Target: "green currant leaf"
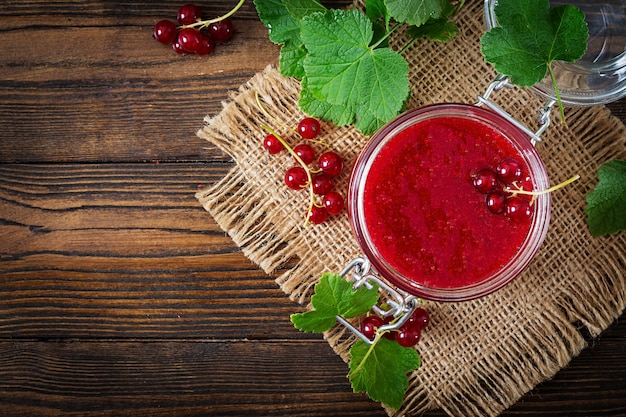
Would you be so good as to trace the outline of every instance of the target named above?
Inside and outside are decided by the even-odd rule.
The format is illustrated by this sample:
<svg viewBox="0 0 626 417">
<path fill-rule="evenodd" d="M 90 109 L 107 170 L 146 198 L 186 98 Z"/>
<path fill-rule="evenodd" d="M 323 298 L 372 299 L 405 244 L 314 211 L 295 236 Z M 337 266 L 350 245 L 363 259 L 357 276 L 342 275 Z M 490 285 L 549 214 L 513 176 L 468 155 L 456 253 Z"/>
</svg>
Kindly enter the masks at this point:
<svg viewBox="0 0 626 417">
<path fill-rule="evenodd" d="M 268 28 L 269 34 L 269 39 L 276 44 L 282 44 L 289 41 L 299 44 L 301 43 L 299 36 L 300 29 L 298 20 L 291 15 L 285 4 L 286 0 L 255 0 L 254 3 L 261 22 Z"/>
<path fill-rule="evenodd" d="M 326 120 L 330 120 L 338 126 L 348 125 L 353 123 L 355 118 L 354 110 L 345 106 L 337 105 L 332 105 L 317 98 L 307 87 L 308 84 L 305 76 L 301 82 L 302 88 L 300 95 L 298 104 L 301 110 L 313 117 L 317 117 Z"/>
<path fill-rule="evenodd" d="M 307 87 L 313 96 L 324 102 L 354 110 L 357 117 L 387 121 L 397 116 L 409 94 L 408 71 L 408 64 L 400 55 L 388 48 L 380 48 L 370 47 L 373 34 L 372 23 L 364 14 L 357 10 L 332 10 L 322 13 L 315 13 L 302 19 L 301 24 L 301 37 L 308 52 L 303 64 L 307 80 Z M 366 133 L 366 135 L 374 131 L 370 128 Z"/>
<path fill-rule="evenodd" d="M 384 27 L 388 29 L 391 17 L 388 10 L 384 0 L 366 0 L 366 14 L 371 21 L 375 22 L 381 18 L 384 22 Z"/>
<path fill-rule="evenodd" d="M 412 0 L 385 0 L 385 3 L 390 14 L 396 21 L 418 26 L 424 24 L 430 19 L 436 19 L 441 16 L 447 1 L 445 0 L 422 0 L 418 1 Z"/>
<path fill-rule="evenodd" d="M 307 53 L 302 43 L 299 44 L 289 41 L 284 43 L 281 48 L 279 60 L 279 66 L 281 74 L 290 77 L 302 79 L 305 75 L 302 63 Z"/>
<path fill-rule="evenodd" d="M 531 86 L 542 80 L 546 75 L 552 62 L 558 60 L 572 62 L 582 57 L 587 47 L 588 30 L 582 12 L 574 6 L 566 5 L 550 7 L 549 0 L 499 0 L 495 10 L 499 26 L 494 27 L 481 37 L 481 48 L 486 60 L 492 64 L 499 73 L 509 76 L 512 82 L 520 86 Z"/>
<path fill-rule="evenodd" d="M 383 338 L 378 338 L 374 344 L 369 345 L 360 340 L 353 345 L 350 351 L 351 355 L 349 377 L 354 392 L 366 392 L 372 400 L 381 402 L 391 408 L 398 409 L 402 404 L 408 384 L 408 378 L 407 373 L 420 367 L 421 363 L 420 357 L 414 349 L 400 346 L 397 342 Z"/>
<path fill-rule="evenodd" d="M 587 223 L 593 236 L 598 236 L 615 233 L 621 230 L 626 230 L 626 160 L 613 160 L 603 165 L 598 171 L 599 182 L 595 189 L 590 192 L 586 197 L 587 205 L 585 209 L 587 216 Z"/>
<path fill-rule="evenodd" d="M 425 37 L 435 41 L 446 42 L 455 37 L 458 31 L 458 28 L 456 24 L 446 19 L 432 19 L 420 26 L 412 26 L 407 29 L 407 34 L 413 38 L 417 39 Z"/>
<path fill-rule="evenodd" d="M 292 314 L 291 320 L 295 327 L 305 332 L 323 332 L 333 327 L 336 321 L 336 317 L 352 318 L 366 313 L 378 300 L 379 296 L 378 287 L 368 289 L 363 286 L 356 291 L 350 282 L 346 281 L 341 275 L 325 273 L 315 287 L 311 302 L 313 309 L 307 312 Z"/>
</svg>

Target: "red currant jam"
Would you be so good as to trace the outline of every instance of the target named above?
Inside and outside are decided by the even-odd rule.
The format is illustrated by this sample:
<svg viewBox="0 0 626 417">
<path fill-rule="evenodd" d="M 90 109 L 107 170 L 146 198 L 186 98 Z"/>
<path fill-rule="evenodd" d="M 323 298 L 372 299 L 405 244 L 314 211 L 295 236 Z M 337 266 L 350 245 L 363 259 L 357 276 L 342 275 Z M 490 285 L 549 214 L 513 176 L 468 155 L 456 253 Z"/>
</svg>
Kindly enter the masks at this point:
<svg viewBox="0 0 626 417">
<path fill-rule="evenodd" d="M 510 281 L 530 262 L 544 237 L 549 217 L 549 197 L 540 195 L 533 203 L 531 216 L 523 221 L 512 221 L 507 216 L 494 214 L 487 208 L 486 195 L 477 191 L 473 182 L 476 172 L 511 157 L 520 162 L 524 171 L 530 173 L 536 188 L 547 189 L 547 177 L 539 156 L 521 131 L 496 114 L 476 106 L 450 104 L 429 106 L 402 116 L 376 134 L 357 161 L 350 186 L 349 207 L 353 227 L 363 250 L 379 273 L 400 287 L 421 297 L 443 301 L 456 301 L 474 298 L 490 293 Z"/>
</svg>

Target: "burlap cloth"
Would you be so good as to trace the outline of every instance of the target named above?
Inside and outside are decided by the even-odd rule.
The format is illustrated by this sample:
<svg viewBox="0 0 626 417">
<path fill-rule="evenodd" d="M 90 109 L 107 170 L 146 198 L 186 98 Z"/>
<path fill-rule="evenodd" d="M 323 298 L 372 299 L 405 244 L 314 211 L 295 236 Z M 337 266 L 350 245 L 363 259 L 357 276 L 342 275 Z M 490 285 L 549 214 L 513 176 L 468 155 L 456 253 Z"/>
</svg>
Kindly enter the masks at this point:
<svg viewBox="0 0 626 417">
<path fill-rule="evenodd" d="M 596 171 L 602 163 L 613 158 L 626 158 L 626 127 L 603 106 L 566 109 L 567 126 L 559 123 L 557 114 L 539 146 L 553 185 L 579 173 L 581 180 L 553 194 L 551 229 L 539 254 L 522 276 L 499 292 L 475 301 L 460 303 L 425 303 L 432 319 L 417 348 L 423 359 L 423 366 L 410 375 L 410 385 L 399 415 L 417 415 L 425 410 L 438 408 L 454 416 L 497 416 L 537 384 L 552 377 L 586 346 L 584 333 L 597 336 L 620 315 L 626 304 L 626 233 L 597 238 L 591 237 L 585 222 L 585 195 L 597 182 Z M 272 156 L 262 149 L 263 124 L 269 124 L 294 141 L 287 131 L 262 115 L 255 101 L 256 91 L 270 114 L 292 127 L 303 117 L 297 106 L 299 82 L 281 76 L 272 65 L 233 93 L 220 114 L 208 118 L 198 134 L 234 158 L 236 164 L 222 180 L 197 194 L 199 201 L 249 258 L 269 274 L 276 276 L 278 285 L 292 299 L 307 305 L 314 285 L 324 271 L 338 272 L 360 253 L 345 213 L 320 226 L 302 226 L 308 193 L 289 190 L 282 181 L 284 171 L 294 163 L 286 153 Z M 454 40 L 446 44 L 427 41 L 420 42 L 407 51 L 413 93 L 408 108 L 436 102 L 474 102 L 496 75 L 480 54 L 478 37 L 484 32 L 481 1 L 468 2 L 458 20 L 460 31 Z M 515 88 L 497 92 L 493 98 L 529 127 L 536 127 L 537 114 L 544 100 L 531 90 Z M 350 164 L 368 139 L 352 128 L 323 124 L 323 138 Z M 344 360 L 348 360 L 348 350 L 355 339 L 339 326 L 324 334 L 329 344 Z M 345 194 L 349 173 L 347 168 L 337 187 Z M 394 44 L 401 44 L 405 39 L 395 39 Z"/>
</svg>

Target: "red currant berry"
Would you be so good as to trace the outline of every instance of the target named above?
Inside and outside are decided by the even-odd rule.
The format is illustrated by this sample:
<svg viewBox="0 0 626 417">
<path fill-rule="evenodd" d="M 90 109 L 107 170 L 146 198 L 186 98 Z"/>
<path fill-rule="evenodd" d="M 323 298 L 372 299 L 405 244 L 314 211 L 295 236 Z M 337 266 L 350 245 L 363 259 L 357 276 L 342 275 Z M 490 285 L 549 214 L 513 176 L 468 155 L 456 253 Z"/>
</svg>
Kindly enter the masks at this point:
<svg viewBox="0 0 626 417">
<path fill-rule="evenodd" d="M 311 145 L 307 144 L 298 144 L 294 149 L 294 151 L 302 161 L 306 164 L 311 164 L 315 160 L 316 154 L 314 149 Z"/>
<path fill-rule="evenodd" d="M 233 37 L 234 31 L 234 25 L 230 19 L 225 19 L 218 22 L 215 22 L 209 25 L 209 31 L 211 35 L 215 40 L 219 42 L 223 42 L 227 41 Z"/>
<path fill-rule="evenodd" d="M 176 52 L 178 54 L 183 54 L 187 53 L 182 47 L 177 39 L 172 43 L 172 47 L 175 53 Z"/>
<path fill-rule="evenodd" d="M 330 191 L 324 195 L 322 202 L 328 213 L 334 215 L 338 214 L 342 212 L 344 208 L 344 200 L 342 196 L 338 193 L 334 191 Z"/>
<path fill-rule="evenodd" d="M 178 35 L 178 42 L 184 51 L 191 53 L 195 53 L 200 43 L 200 33 L 198 30 L 191 28 L 187 28 L 181 30 Z"/>
<path fill-rule="evenodd" d="M 313 206 L 307 215 L 308 221 L 313 224 L 320 224 L 324 222 L 327 218 L 328 214 L 325 208 L 316 206 Z"/>
<path fill-rule="evenodd" d="M 276 154 L 280 152 L 284 149 L 284 146 L 280 140 L 276 138 L 277 137 L 272 134 L 268 134 L 264 139 L 263 143 L 263 147 L 267 150 L 268 150 L 270 154 Z"/>
<path fill-rule="evenodd" d="M 415 326 L 421 330 L 428 326 L 430 319 L 428 312 L 422 308 L 416 308 L 408 320 L 408 323 Z"/>
<path fill-rule="evenodd" d="M 313 118 L 308 117 L 301 120 L 298 125 L 297 128 L 298 133 L 305 139 L 312 139 L 316 137 L 319 133 L 321 128 L 319 122 Z"/>
<path fill-rule="evenodd" d="M 414 346 L 418 343 L 421 336 L 421 329 L 417 326 L 409 324 L 403 325 L 398 332 L 396 340 L 401 346 L 406 347 L 410 347 Z"/>
<path fill-rule="evenodd" d="M 299 190 L 305 187 L 308 181 L 307 173 L 303 168 L 299 166 L 295 166 L 287 170 L 284 177 L 284 181 L 286 185 L 290 188 L 295 190 Z"/>
<path fill-rule="evenodd" d="M 174 22 L 167 20 L 162 20 L 157 22 L 154 28 L 153 37 L 159 42 L 165 44 L 173 44 L 177 37 L 177 28 Z"/>
<path fill-rule="evenodd" d="M 519 197 L 512 197 L 507 200 L 505 204 L 505 208 L 506 216 L 515 222 L 520 223 L 524 222 L 531 218 L 532 214 L 532 210 L 528 201 Z"/>
<path fill-rule="evenodd" d="M 480 170 L 472 176 L 472 183 L 476 190 L 481 193 L 486 194 L 491 192 L 495 190 L 497 186 L 497 178 L 496 173 L 492 170 L 488 168 L 485 168 Z"/>
<path fill-rule="evenodd" d="M 495 214 L 500 214 L 504 213 L 505 209 L 505 205 L 506 197 L 504 193 L 500 191 L 496 191 L 489 193 L 486 197 L 486 203 L 487 209 L 491 212 Z"/>
<path fill-rule="evenodd" d="M 211 36 L 207 34 L 200 32 L 199 39 L 199 43 L 195 51 L 196 55 L 205 55 L 209 54 L 214 50 L 215 42 Z"/>
<path fill-rule="evenodd" d="M 534 188 L 533 184 L 532 179 L 528 174 L 521 179 L 517 182 L 517 186 L 522 190 L 532 192 Z M 522 194 L 517 195 L 522 198 L 525 198 L 529 200 L 532 199 L 532 195 Z"/>
<path fill-rule="evenodd" d="M 191 4 L 185 4 L 179 8 L 178 12 L 177 17 L 178 22 L 182 25 L 188 25 L 194 23 L 201 18 L 202 14 L 198 6 Z"/>
<path fill-rule="evenodd" d="M 329 192 L 332 188 L 334 184 L 333 179 L 324 173 L 316 174 L 312 179 L 312 184 L 313 192 L 318 195 L 324 195 Z"/>
<path fill-rule="evenodd" d="M 506 158 L 499 162 L 496 168 L 496 172 L 499 178 L 505 183 L 510 184 L 521 179 L 523 175 L 523 168 L 520 162 L 513 158 Z"/>
<path fill-rule="evenodd" d="M 323 172 L 332 177 L 338 176 L 342 172 L 343 168 L 343 159 L 339 155 L 331 151 L 329 151 L 324 153 L 319 157 L 318 162 L 319 167 Z"/>
<path fill-rule="evenodd" d="M 378 328 L 382 326 L 384 323 L 383 319 L 378 316 L 371 315 L 364 318 L 361 322 L 360 330 L 362 334 L 370 340 L 372 340 L 375 338 Z"/>
</svg>

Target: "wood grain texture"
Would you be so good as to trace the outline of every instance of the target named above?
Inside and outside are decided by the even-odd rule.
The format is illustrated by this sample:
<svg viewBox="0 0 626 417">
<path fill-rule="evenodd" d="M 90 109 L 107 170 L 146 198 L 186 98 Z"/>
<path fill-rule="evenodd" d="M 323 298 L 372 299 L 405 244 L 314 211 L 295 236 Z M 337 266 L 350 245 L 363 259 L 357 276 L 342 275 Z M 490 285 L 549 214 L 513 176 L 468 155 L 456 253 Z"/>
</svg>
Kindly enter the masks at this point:
<svg viewBox="0 0 626 417">
<path fill-rule="evenodd" d="M 288 316 L 302 308 L 287 299 L 270 277 L 249 261 L 194 199 L 195 190 L 220 180 L 233 165 L 228 157 L 195 136 L 205 115 L 218 113 L 230 93 L 268 64 L 276 62 L 278 48 L 270 43 L 250 0 L 234 17 L 237 36 L 207 57 L 179 56 L 151 39 L 153 24 L 163 18 L 173 18 L 181 2 L 127 1 L 88 2 L 78 1 L 5 1 L 0 3 L 0 232 L 0 416 L 386 416 L 379 405 L 352 391 L 346 378 L 347 368 L 320 336 L 295 331 Z M 626 416 L 626 326 L 622 317 L 552 380 L 540 385 L 502 416 Z M 234 1 L 198 2 L 211 15 L 226 13 Z M 626 121 L 626 99 L 609 106 L 617 117 Z M 435 410 L 426 416 L 441 417 L 446 414 Z M 344 7 L 348 1 L 327 3 Z"/>
</svg>

